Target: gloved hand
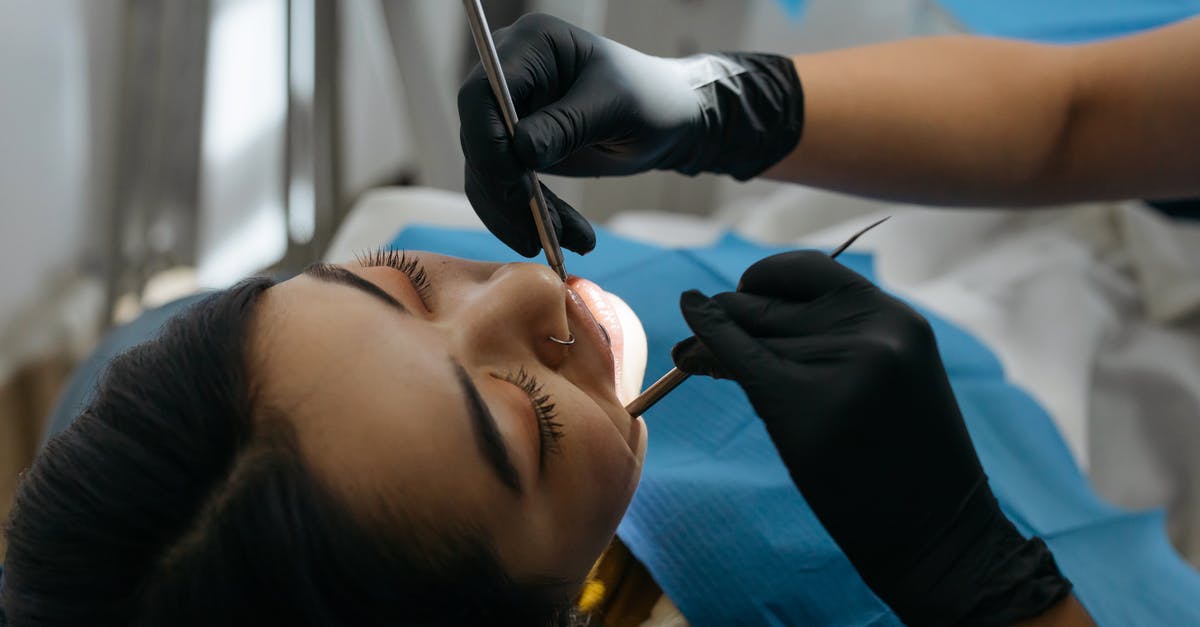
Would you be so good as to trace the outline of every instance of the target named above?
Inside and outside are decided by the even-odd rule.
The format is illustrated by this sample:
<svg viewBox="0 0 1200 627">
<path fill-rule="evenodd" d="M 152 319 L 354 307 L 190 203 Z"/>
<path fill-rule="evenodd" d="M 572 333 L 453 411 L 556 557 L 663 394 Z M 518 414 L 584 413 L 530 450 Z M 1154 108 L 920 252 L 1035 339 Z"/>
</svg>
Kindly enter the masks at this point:
<svg viewBox="0 0 1200 627">
<path fill-rule="evenodd" d="M 1048 548 L 1039 539 L 1025 540 L 1000 510 L 977 457 L 943 367 L 930 326 L 922 315 L 820 252 L 800 251 L 771 256 L 753 265 L 744 273 L 737 291 L 708 298 L 693 290 L 681 295 L 681 311 L 696 336 L 677 345 L 672 356 L 683 371 L 735 380 L 744 389 L 804 498 L 868 584 L 909 625 L 1004 625 L 1039 614 L 1069 593 L 1070 583 L 1060 574 Z"/>
<path fill-rule="evenodd" d="M 493 35 L 519 119 L 511 141 L 483 69 L 479 65 L 467 76 L 458 94 L 462 147 L 466 159 L 465 178 L 466 195 L 483 221 L 494 234 L 519 253 L 534 257 L 540 248 L 528 203 L 532 191 L 524 174 L 528 169 L 570 176 L 617 176 L 655 169 L 674 170 L 691 175 L 701 172 L 727 173 L 744 180 L 761 172 L 788 154 L 799 139 L 803 118 L 802 90 L 791 60 L 777 55 L 743 53 L 703 54 L 674 60 L 647 55 L 547 15 L 530 14 Z M 583 254 L 595 246 L 594 234 L 588 222 L 565 202 L 545 190 L 560 244 Z"/>
</svg>

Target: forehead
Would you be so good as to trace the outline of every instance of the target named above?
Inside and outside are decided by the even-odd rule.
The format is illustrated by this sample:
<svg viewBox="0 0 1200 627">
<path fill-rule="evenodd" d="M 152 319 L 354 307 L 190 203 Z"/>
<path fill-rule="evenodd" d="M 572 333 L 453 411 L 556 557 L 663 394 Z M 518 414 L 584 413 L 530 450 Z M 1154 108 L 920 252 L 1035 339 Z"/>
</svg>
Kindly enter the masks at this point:
<svg viewBox="0 0 1200 627">
<path fill-rule="evenodd" d="M 349 499 L 352 505 L 370 509 L 381 503 L 407 503 L 423 512 L 469 517 L 472 509 L 484 508 L 488 499 L 483 461 L 474 453 L 465 402 L 446 348 L 430 324 L 402 314 L 375 299 L 350 288 L 300 276 L 266 290 L 256 309 L 251 354 L 262 401 L 295 425 L 304 456 L 320 476 Z"/>
</svg>

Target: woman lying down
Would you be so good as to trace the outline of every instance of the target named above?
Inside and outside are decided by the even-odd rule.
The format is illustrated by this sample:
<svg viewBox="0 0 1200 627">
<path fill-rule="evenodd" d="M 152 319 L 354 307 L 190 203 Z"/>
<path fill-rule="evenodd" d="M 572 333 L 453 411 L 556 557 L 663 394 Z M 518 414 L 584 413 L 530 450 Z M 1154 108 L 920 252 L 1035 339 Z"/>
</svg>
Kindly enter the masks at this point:
<svg viewBox="0 0 1200 627">
<path fill-rule="evenodd" d="M 574 278 L 565 287 L 544 264 L 483 262 L 425 252 L 381 251 L 341 265 L 314 265 L 290 280 L 252 279 L 192 306 L 151 340 L 115 358 L 91 403 L 66 431 L 54 438 L 23 477 L 7 532 L 9 546 L 0 600 L 11 627 L 73 625 L 466 625 L 685 624 L 670 602 L 693 624 L 1045 625 L 1131 624 L 1153 617 L 1195 617 L 1184 595 L 1199 585 L 1176 559 L 1137 548 L 1121 553 L 1129 538 L 1162 536 L 1093 524 L 1115 513 L 1092 497 L 1043 413 L 1006 400 L 1002 372 L 988 373 L 957 333 L 935 318 L 934 333 L 952 346 L 943 366 L 925 319 L 854 271 L 814 251 L 780 254 L 734 239 L 701 251 L 667 251 L 608 237 L 578 268 L 605 285 Z M 641 419 L 622 409 L 641 387 L 648 349 L 654 375 L 666 370 L 671 345 L 692 332 L 676 351 L 676 362 L 691 372 L 732 379 L 742 387 L 696 377 Z M 394 244 L 437 243 L 442 250 L 505 258 L 489 235 L 417 230 Z M 683 294 L 683 321 L 675 310 L 677 289 L 693 286 L 717 295 Z M 1129 594 L 1130 581 L 1167 582 L 1149 592 Z M 963 398 L 961 416 L 945 370 Z M 1007 406 L 1026 412 L 1017 429 Z M 1095 531 L 1088 541 L 1071 535 L 1079 527 Z"/>
</svg>

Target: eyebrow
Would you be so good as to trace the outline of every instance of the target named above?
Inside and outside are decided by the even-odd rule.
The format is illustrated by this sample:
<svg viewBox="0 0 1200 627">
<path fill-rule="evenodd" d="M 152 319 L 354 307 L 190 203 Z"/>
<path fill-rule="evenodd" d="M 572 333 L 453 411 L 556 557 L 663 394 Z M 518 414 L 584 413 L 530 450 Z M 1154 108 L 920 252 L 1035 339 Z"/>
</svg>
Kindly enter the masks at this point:
<svg viewBox="0 0 1200 627">
<path fill-rule="evenodd" d="M 304 269 L 303 274 L 326 282 L 344 285 L 357 289 L 372 296 L 397 309 L 403 313 L 411 315 L 410 311 L 395 298 L 375 284 L 342 267 L 324 263 L 312 263 Z"/>
<path fill-rule="evenodd" d="M 516 493 L 522 494 L 519 477 L 503 439 L 499 432 L 495 419 L 483 401 L 478 389 L 460 363 L 451 358 L 458 380 L 468 401 L 468 406 L 476 441 L 484 458 L 488 461 L 499 480 Z"/>
</svg>

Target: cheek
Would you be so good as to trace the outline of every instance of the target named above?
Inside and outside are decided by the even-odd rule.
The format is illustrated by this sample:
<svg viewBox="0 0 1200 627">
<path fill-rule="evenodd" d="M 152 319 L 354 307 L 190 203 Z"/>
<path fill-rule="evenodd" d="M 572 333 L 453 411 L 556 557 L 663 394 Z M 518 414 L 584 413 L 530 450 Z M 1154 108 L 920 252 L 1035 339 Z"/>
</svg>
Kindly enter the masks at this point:
<svg viewBox="0 0 1200 627">
<path fill-rule="evenodd" d="M 597 405 L 590 404 L 564 408 L 561 414 L 565 436 L 561 442 L 558 463 L 549 469 L 555 473 L 550 483 L 560 508 L 578 524 L 596 526 L 607 534 L 614 530 L 630 501 L 640 474 L 640 460 L 630 449 L 608 416 Z"/>
</svg>

